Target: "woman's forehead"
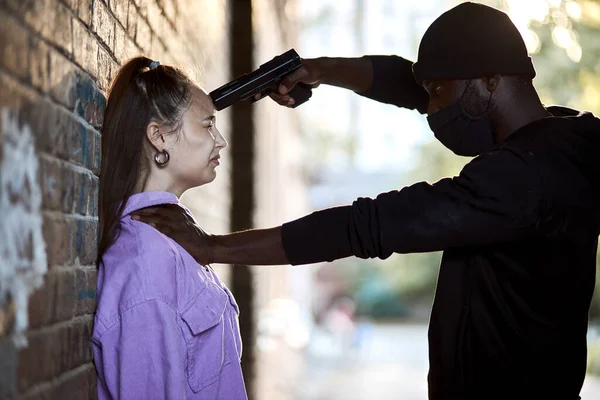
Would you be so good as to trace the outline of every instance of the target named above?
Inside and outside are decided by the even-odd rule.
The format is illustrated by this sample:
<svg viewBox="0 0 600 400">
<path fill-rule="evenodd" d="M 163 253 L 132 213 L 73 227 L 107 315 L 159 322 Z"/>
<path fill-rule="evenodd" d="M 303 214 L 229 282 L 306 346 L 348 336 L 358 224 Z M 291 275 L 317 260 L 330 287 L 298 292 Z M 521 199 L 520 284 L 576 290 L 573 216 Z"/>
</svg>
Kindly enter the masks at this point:
<svg viewBox="0 0 600 400">
<path fill-rule="evenodd" d="M 212 100 L 208 94 L 203 89 L 196 86 L 193 86 L 191 90 L 192 98 L 191 106 L 191 110 L 195 113 L 199 115 L 204 118 L 214 115 L 215 109 Z"/>
</svg>

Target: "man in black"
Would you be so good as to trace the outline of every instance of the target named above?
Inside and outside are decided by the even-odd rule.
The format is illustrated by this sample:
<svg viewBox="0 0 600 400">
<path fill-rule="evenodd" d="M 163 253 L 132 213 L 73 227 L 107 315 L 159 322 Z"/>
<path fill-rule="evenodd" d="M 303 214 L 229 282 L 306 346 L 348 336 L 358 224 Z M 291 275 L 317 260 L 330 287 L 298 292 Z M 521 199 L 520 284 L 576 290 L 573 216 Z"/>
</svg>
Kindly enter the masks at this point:
<svg viewBox="0 0 600 400">
<path fill-rule="evenodd" d="M 428 113 L 429 126 L 440 141 L 458 155 L 477 156 L 456 176 L 431 184 L 423 182 L 372 198 L 358 198 L 352 205 L 322 210 L 276 228 L 241 232 L 221 236 L 207 235 L 189 218 L 176 209 L 147 210 L 139 216 L 182 244 L 202 264 L 213 262 L 257 265 L 302 264 L 333 260 L 350 256 L 385 259 L 393 253 L 444 251 L 429 328 L 429 399 L 578 399 L 586 368 L 586 338 L 588 313 L 595 280 L 595 261 L 600 220 L 600 163 L 595 158 L 600 149 L 600 121 L 592 115 L 558 107 L 543 107 L 531 82 L 536 74 L 521 36 L 506 14 L 493 8 L 465 2 L 440 16 L 428 29 L 421 42 L 416 64 L 396 56 L 371 56 L 355 59 L 304 59 L 304 67 L 283 83 L 282 94 L 299 81 L 313 85 L 330 84 L 348 88 L 375 100 Z M 280 104 L 291 105 L 288 95 L 273 95 Z"/>
</svg>

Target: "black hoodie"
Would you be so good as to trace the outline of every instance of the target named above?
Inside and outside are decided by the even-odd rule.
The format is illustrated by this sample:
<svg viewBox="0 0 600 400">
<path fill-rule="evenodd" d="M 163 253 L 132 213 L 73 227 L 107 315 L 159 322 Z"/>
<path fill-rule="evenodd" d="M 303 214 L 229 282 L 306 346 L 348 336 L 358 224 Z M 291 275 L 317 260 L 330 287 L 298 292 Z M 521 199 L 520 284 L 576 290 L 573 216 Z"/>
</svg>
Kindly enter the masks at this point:
<svg viewBox="0 0 600 400">
<path fill-rule="evenodd" d="M 359 198 L 352 205 L 319 211 L 283 226 L 282 239 L 288 260 L 294 265 L 333 260 L 350 256 L 385 259 L 393 253 L 444 251 L 429 326 L 429 399 L 578 399 L 586 369 L 586 340 L 588 313 L 595 282 L 597 242 L 600 224 L 600 162 L 596 159 L 600 149 L 600 120 L 589 113 L 581 113 L 562 107 L 550 107 L 553 117 L 541 119 L 521 128 L 493 150 L 477 157 L 467 164 L 457 177 L 443 179 L 434 184 L 423 182 L 372 198 Z M 428 94 L 411 79 L 411 62 L 395 56 L 371 57 L 374 67 L 374 82 L 369 92 L 361 94 L 376 100 L 426 112 Z"/>
</svg>

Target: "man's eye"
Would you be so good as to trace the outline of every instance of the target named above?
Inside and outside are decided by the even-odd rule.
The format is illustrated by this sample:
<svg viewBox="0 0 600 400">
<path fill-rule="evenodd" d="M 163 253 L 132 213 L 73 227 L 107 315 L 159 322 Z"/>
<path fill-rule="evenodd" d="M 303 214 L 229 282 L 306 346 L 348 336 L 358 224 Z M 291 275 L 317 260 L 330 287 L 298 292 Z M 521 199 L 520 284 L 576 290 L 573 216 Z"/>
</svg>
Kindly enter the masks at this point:
<svg viewBox="0 0 600 400">
<path fill-rule="evenodd" d="M 432 93 L 436 93 L 436 94 L 441 90 L 442 86 L 440 85 L 435 85 L 432 90 Z"/>
</svg>

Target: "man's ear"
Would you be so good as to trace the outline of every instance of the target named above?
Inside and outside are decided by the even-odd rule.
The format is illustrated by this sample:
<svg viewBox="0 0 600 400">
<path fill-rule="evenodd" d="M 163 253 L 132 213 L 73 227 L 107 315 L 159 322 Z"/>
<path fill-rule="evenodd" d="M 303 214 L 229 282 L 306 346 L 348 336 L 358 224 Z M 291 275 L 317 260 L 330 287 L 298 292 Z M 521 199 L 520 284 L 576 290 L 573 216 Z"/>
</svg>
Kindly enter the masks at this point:
<svg viewBox="0 0 600 400">
<path fill-rule="evenodd" d="M 497 88 L 502 78 L 500 74 L 495 74 L 493 75 L 487 76 L 483 78 L 483 82 L 488 92 L 494 92 Z"/>
<path fill-rule="evenodd" d="M 164 137 L 162 132 L 161 134 L 161 125 L 155 121 L 151 121 L 148 125 L 146 129 L 146 135 L 149 142 L 154 147 L 156 151 L 160 152 L 164 149 L 165 143 Z"/>
</svg>

